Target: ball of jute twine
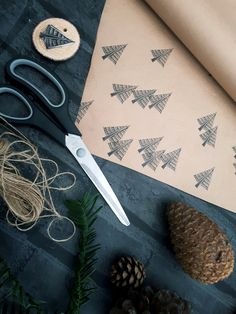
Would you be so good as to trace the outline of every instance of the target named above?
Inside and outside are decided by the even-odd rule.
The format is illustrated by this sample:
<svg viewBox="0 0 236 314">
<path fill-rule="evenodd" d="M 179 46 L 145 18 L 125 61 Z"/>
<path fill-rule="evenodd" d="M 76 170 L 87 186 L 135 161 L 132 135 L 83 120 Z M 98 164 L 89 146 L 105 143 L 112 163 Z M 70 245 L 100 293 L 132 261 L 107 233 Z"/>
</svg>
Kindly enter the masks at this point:
<svg viewBox="0 0 236 314">
<path fill-rule="evenodd" d="M 37 148 L 20 132 L 2 118 L 1 117 L 0 125 L 4 127 L 4 132 L 0 134 L 0 195 L 7 205 L 8 209 L 6 215 L 7 222 L 21 231 L 26 231 L 32 229 L 41 218 L 52 217 L 47 229 L 48 236 L 53 240 L 57 242 L 63 242 L 69 240 L 74 236 L 76 229 L 74 223 L 68 218 L 59 214 L 54 205 L 51 190 L 67 190 L 74 186 L 76 179 L 74 174 L 70 172 L 64 172 L 60 173 L 56 162 L 49 159 L 42 158 L 38 155 Z M 51 234 L 50 230 L 54 222 L 59 221 L 64 219 L 68 221 L 72 224 L 73 230 L 71 235 L 63 239 L 56 239 Z M 72 184 L 65 186 L 56 186 L 54 181 L 63 176 L 68 176 L 72 178 Z M 27 167 L 27 171 L 31 173 L 32 179 L 27 178 L 21 174 L 21 169 Z M 47 168 L 50 168 L 52 175 L 48 176 L 43 165 L 48 163 Z"/>
</svg>

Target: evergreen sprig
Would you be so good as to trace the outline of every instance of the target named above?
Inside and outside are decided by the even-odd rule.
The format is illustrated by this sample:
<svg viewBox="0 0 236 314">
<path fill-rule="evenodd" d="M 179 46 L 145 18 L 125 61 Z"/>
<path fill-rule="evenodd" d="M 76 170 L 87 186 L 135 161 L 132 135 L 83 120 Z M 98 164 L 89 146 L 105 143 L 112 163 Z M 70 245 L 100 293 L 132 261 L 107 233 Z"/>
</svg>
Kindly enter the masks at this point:
<svg viewBox="0 0 236 314">
<path fill-rule="evenodd" d="M 25 292 L 23 288 L 17 280 L 12 274 L 10 270 L 2 258 L 0 258 L 0 313 L 12 313 L 17 311 L 27 313 L 32 309 L 34 309 L 34 313 L 40 314 L 43 313 L 39 303 L 35 301 L 31 295 Z"/>
<path fill-rule="evenodd" d="M 89 300 L 89 297 L 95 288 L 91 286 L 91 276 L 95 270 L 95 264 L 97 259 L 95 257 L 97 251 L 100 247 L 100 245 L 94 243 L 96 237 L 96 233 L 94 227 L 94 223 L 96 220 L 97 214 L 102 207 L 95 208 L 98 196 L 91 196 L 90 194 L 86 193 L 81 200 L 75 201 L 66 201 L 66 205 L 69 210 L 69 215 L 70 217 L 78 228 L 80 232 L 79 247 L 79 251 L 75 271 L 75 277 L 73 286 L 71 292 L 70 296 L 70 300 L 68 312 L 70 314 L 80 314 L 80 307 Z"/>
</svg>

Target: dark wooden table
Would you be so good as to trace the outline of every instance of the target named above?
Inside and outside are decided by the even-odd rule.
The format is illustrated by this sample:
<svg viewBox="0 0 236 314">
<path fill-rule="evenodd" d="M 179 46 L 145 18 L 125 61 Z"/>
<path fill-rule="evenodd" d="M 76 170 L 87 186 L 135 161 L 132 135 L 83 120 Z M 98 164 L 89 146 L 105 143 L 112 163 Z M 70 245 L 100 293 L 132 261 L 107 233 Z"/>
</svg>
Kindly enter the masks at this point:
<svg viewBox="0 0 236 314">
<path fill-rule="evenodd" d="M 108 277 L 110 264 L 115 256 L 122 254 L 134 255 L 144 262 L 147 274 L 153 284 L 158 287 L 171 289 L 191 302 L 193 307 L 193 313 L 208 314 L 230 314 L 236 306 L 236 270 L 229 279 L 212 286 L 203 285 L 193 280 L 183 272 L 175 259 L 170 245 L 168 229 L 166 218 L 166 204 L 170 201 L 177 200 L 189 203 L 205 213 L 216 222 L 227 234 L 236 249 L 236 215 L 220 208 L 212 205 L 133 171 L 104 160 L 96 158 L 98 162 L 118 196 L 130 219 L 132 225 L 128 228 L 123 227 L 105 204 L 96 222 L 97 236 L 97 241 L 101 243 L 102 247 L 98 255 L 99 259 L 94 277 L 97 289 L 90 302 L 83 307 L 82 314 L 108 314 L 111 303 L 111 295 Z M 103 0 L 20 0 L 0 0 L 0 84 L 5 82 L 3 67 L 10 58 L 19 55 L 36 58 L 63 79 L 70 93 L 70 102 L 69 107 L 73 120 L 78 109 L 91 59 L 98 25 L 104 2 Z M 36 298 L 47 302 L 47 313 L 64 312 L 68 303 L 68 290 L 73 278 L 73 271 L 77 247 L 77 238 L 63 244 L 58 244 L 51 241 L 46 235 L 47 220 L 42 220 L 32 231 L 21 233 L 8 226 L 3 217 L 0 221 L 0 254 L 8 263 L 24 287 Z M 61 17 L 69 20 L 79 29 L 81 37 L 81 47 L 78 53 L 70 60 L 58 63 L 45 59 L 38 54 L 32 46 L 31 39 L 32 32 L 37 23 L 48 17 Z M 73 171 L 77 177 L 77 185 L 69 191 L 55 193 L 54 197 L 57 207 L 61 212 L 67 213 L 62 201 L 69 198 L 77 199 L 88 189 L 94 190 L 92 184 L 67 151 L 37 130 L 24 127 L 23 130 L 32 142 L 38 145 L 40 154 L 53 159 L 59 164 L 61 170 Z"/>
</svg>

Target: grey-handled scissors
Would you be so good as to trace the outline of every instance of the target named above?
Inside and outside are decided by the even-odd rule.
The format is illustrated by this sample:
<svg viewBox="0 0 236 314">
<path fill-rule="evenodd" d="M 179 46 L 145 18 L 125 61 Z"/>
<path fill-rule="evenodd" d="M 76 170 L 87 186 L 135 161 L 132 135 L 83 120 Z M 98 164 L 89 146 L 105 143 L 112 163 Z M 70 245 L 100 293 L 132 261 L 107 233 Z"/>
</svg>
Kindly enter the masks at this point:
<svg viewBox="0 0 236 314">
<path fill-rule="evenodd" d="M 106 178 L 87 148 L 82 139 L 80 133 L 69 117 L 68 108 L 68 96 L 64 84 L 56 75 L 51 73 L 40 64 L 27 58 L 17 58 L 9 61 L 6 66 L 6 74 L 9 80 L 33 97 L 32 101 L 27 97 L 18 89 L 10 85 L 0 86 L 0 94 L 11 94 L 17 97 L 26 108 L 28 113 L 27 115 L 22 117 L 9 115 L 0 111 L 0 115 L 8 121 L 12 123 L 32 125 L 40 129 L 56 140 L 59 143 L 67 148 L 75 158 L 96 187 L 112 210 L 118 218 L 120 222 L 127 226 L 130 224 L 128 219 L 121 205 Z M 43 91 L 34 84 L 30 79 L 26 79 L 18 69 L 23 66 L 32 69 L 50 80 L 52 84 L 56 87 L 60 94 L 61 100 L 57 103 L 50 101 Z"/>
</svg>

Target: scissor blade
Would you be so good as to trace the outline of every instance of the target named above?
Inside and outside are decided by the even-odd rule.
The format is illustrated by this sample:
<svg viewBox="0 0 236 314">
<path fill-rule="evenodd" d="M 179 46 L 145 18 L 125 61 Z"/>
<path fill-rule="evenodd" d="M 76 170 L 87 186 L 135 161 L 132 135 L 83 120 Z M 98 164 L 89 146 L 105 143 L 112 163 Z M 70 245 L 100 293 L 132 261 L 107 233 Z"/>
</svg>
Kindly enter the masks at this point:
<svg viewBox="0 0 236 314">
<path fill-rule="evenodd" d="M 90 153 L 80 136 L 72 134 L 68 134 L 70 135 L 66 135 L 66 146 L 78 162 L 88 176 L 101 194 L 114 213 L 120 221 L 124 225 L 128 226 L 130 223 L 121 205 L 111 187 L 103 173 Z"/>
</svg>

